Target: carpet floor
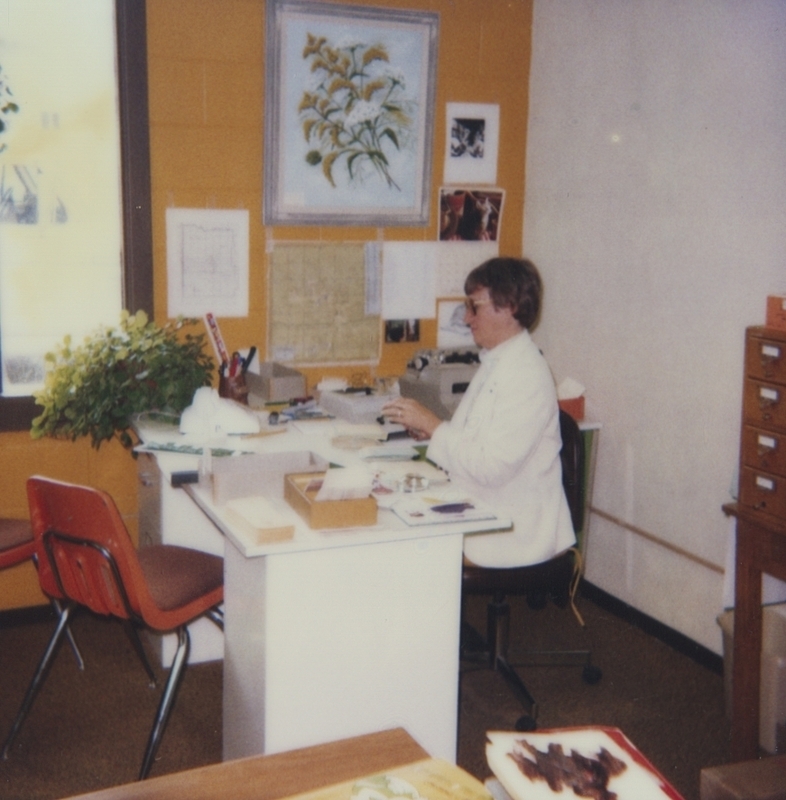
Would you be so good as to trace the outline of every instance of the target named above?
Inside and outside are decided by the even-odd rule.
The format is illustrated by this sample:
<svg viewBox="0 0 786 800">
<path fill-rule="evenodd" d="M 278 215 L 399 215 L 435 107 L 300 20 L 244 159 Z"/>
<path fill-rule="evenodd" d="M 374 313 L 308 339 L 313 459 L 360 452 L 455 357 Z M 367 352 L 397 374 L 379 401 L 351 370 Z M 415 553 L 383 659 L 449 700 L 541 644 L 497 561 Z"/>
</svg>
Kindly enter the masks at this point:
<svg viewBox="0 0 786 800">
<path fill-rule="evenodd" d="M 603 679 L 594 686 L 584 683 L 578 666 L 530 666 L 518 670 L 539 703 L 539 729 L 580 725 L 606 725 L 620 728 L 687 800 L 698 800 L 699 774 L 702 767 L 724 763 L 728 756 L 729 725 L 724 712 L 723 677 L 585 598 L 578 603 L 587 626 L 580 627 L 572 613 L 552 606 L 534 613 L 522 600 L 512 598 L 511 661 L 523 646 L 593 650 L 593 662 L 603 670 Z M 0 797 L 10 800 L 50 800 L 135 780 L 160 694 L 150 687 L 120 624 L 84 613 L 76 617 L 72 626 L 88 666 L 80 673 L 67 646 L 61 648 L 44 685 L 6 761 L 0 762 Z M 189 666 L 150 777 L 221 760 L 221 662 Z M 511 730 L 523 711 L 500 675 L 487 669 L 469 669 L 460 676 L 458 764 L 482 780 L 490 774 L 483 754 L 486 730 Z M 0 704 L 0 736 L 5 737 L 53 627 L 51 618 L 22 623 L 0 619 L 0 675 L 4 676 Z M 486 597 L 470 597 L 465 617 L 481 631 L 484 625 Z M 166 674 L 160 669 L 161 686 Z"/>
</svg>

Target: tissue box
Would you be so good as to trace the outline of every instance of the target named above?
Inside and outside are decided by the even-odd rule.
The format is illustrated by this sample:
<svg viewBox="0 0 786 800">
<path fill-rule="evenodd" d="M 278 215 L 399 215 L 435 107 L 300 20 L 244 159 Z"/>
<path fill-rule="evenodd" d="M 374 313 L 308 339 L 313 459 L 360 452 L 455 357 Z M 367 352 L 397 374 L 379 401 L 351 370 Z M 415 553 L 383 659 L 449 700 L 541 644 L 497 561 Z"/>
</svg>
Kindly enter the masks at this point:
<svg viewBox="0 0 786 800">
<path fill-rule="evenodd" d="M 577 421 L 582 421 L 584 418 L 584 395 L 574 398 L 558 400 L 559 407 L 570 415 Z"/>
<path fill-rule="evenodd" d="M 285 498 L 290 505 L 306 522 L 312 529 L 340 528 L 375 525 L 377 521 L 377 502 L 372 496 L 357 499 L 317 501 L 316 496 L 321 485 L 320 477 L 324 477 L 324 472 L 320 473 L 294 473 L 285 476 L 284 493 Z"/>
<path fill-rule="evenodd" d="M 246 382 L 249 392 L 248 396 L 249 406 L 258 407 L 270 402 L 287 402 L 294 398 L 306 396 L 306 380 L 304 375 L 296 370 L 274 362 L 262 362 L 259 367 L 259 374 L 249 371 L 245 373 Z"/>
<path fill-rule="evenodd" d="M 767 297 L 766 314 L 766 326 L 782 330 L 786 330 L 786 295 L 771 295 Z"/>
<path fill-rule="evenodd" d="M 257 495 L 282 498 L 284 494 L 284 478 L 287 473 L 296 472 L 323 472 L 328 466 L 328 461 L 310 451 L 294 451 L 277 453 L 251 454 L 213 459 L 213 502 L 217 505 L 222 505 L 233 499 Z"/>
</svg>

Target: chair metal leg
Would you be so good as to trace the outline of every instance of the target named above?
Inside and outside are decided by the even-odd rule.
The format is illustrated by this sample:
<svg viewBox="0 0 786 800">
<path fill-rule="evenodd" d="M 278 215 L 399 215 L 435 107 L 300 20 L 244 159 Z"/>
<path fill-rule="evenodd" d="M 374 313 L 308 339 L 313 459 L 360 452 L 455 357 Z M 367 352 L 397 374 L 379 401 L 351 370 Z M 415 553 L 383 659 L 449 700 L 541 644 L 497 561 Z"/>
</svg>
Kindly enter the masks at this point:
<svg viewBox="0 0 786 800">
<path fill-rule="evenodd" d="M 189 636 L 186 625 L 177 630 L 178 644 L 166 685 L 163 692 L 148 743 L 139 775 L 139 780 L 145 779 L 148 775 L 158 749 L 164 729 L 168 720 L 187 659 L 190 643 Z"/>
<path fill-rule="evenodd" d="M 84 661 L 69 624 L 66 628 L 65 633 L 79 670 L 84 672 L 85 666 Z M 51 602 L 57 614 L 59 618 L 63 614 L 63 609 L 61 603 L 57 600 L 53 598 Z"/>
<path fill-rule="evenodd" d="M 7 759 L 9 751 L 15 737 L 19 731 L 42 684 L 61 639 L 68 630 L 68 623 L 76 606 L 69 603 L 60 611 L 58 622 L 28 689 L 2 750 L 2 759 Z"/>
<path fill-rule="evenodd" d="M 157 679 L 143 647 L 137 628 L 131 620 L 124 620 L 123 625 L 128 637 L 145 669 L 149 678 L 149 684 L 150 688 L 154 688 L 157 684 Z"/>
</svg>

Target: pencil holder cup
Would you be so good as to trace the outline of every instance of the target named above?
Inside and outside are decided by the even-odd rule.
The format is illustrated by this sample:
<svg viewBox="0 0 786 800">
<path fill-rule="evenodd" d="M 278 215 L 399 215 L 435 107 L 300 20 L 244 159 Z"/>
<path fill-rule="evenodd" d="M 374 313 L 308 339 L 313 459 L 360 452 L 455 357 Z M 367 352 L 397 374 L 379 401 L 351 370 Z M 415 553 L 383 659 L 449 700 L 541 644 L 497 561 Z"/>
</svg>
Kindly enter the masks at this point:
<svg viewBox="0 0 786 800">
<path fill-rule="evenodd" d="M 243 404 L 248 405 L 248 397 L 249 389 L 246 384 L 245 377 L 242 373 L 231 376 L 219 376 L 219 382 L 218 393 L 220 397 L 231 399 Z"/>
</svg>

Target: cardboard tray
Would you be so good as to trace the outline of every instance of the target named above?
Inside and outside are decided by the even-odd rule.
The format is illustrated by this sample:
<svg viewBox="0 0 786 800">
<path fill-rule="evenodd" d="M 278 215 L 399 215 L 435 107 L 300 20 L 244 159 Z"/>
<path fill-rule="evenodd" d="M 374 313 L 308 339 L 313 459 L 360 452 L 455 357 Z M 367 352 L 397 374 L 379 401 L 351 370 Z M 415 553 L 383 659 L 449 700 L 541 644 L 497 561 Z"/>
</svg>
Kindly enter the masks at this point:
<svg viewBox="0 0 786 800">
<path fill-rule="evenodd" d="M 284 492 L 285 498 L 290 505 L 305 521 L 313 529 L 322 529 L 370 526 L 377 524 L 377 501 L 371 496 L 361 499 L 317 501 L 316 497 L 321 483 L 318 478 L 323 477 L 324 473 L 297 473 L 285 475 Z"/>
<path fill-rule="evenodd" d="M 251 454 L 213 459 L 213 502 L 217 505 L 222 505 L 235 498 L 257 495 L 263 495 L 280 498 L 284 496 L 284 478 L 287 473 L 298 472 L 302 473 L 323 472 L 328 466 L 328 462 L 320 456 L 310 451 L 285 452 L 258 454 Z"/>
</svg>

